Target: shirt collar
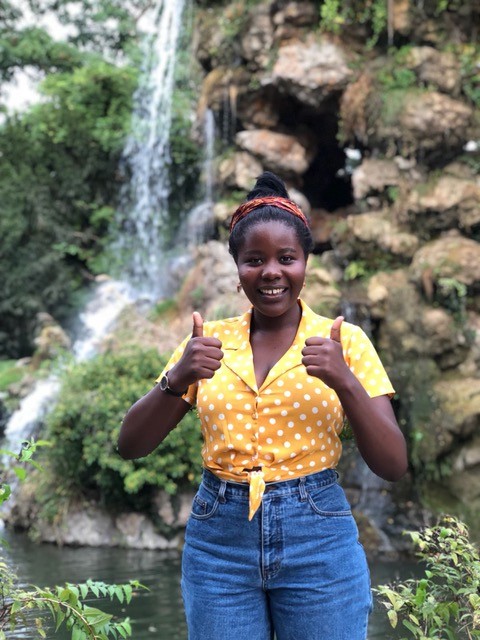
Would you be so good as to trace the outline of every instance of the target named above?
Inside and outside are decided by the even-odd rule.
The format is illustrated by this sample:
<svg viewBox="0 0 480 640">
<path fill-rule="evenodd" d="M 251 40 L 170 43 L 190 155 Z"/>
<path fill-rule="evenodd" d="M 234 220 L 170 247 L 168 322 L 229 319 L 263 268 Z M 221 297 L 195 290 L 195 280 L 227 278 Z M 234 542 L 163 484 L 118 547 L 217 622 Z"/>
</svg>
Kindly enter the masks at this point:
<svg viewBox="0 0 480 640">
<path fill-rule="evenodd" d="M 260 389 L 257 388 L 253 365 L 253 360 L 250 342 L 250 330 L 252 314 L 252 308 L 232 322 L 229 328 L 230 332 L 228 336 L 222 337 L 222 348 L 224 355 L 223 362 L 237 375 L 256 393 L 260 392 L 265 389 L 288 370 L 301 364 L 302 357 L 301 353 L 306 339 L 310 335 L 316 335 L 329 336 L 326 324 L 326 319 L 314 313 L 300 298 L 299 302 L 302 312 L 300 322 L 295 337 L 291 346 L 287 351 L 271 369 Z"/>
</svg>

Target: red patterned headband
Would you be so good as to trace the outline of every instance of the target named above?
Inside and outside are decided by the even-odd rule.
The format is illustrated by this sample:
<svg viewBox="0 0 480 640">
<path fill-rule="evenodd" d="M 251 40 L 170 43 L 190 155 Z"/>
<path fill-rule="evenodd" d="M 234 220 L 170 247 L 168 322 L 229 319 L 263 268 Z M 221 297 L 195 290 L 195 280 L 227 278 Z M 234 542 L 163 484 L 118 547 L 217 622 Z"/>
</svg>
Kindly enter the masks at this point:
<svg viewBox="0 0 480 640">
<path fill-rule="evenodd" d="M 286 211 L 297 217 L 304 223 L 306 227 L 309 227 L 308 220 L 300 209 L 292 200 L 278 196 L 267 196 L 265 197 L 255 198 L 246 202 L 239 206 L 233 214 L 230 224 L 230 233 L 232 232 L 236 224 L 254 210 L 263 206 L 268 205 L 277 207 Z"/>
</svg>

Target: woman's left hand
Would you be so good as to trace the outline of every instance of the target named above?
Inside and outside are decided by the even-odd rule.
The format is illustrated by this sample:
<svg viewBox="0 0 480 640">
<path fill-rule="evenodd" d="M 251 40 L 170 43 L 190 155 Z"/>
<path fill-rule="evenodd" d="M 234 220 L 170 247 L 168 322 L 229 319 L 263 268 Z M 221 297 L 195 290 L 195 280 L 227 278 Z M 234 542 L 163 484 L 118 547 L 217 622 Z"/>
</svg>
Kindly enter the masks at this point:
<svg viewBox="0 0 480 640">
<path fill-rule="evenodd" d="M 343 355 L 341 340 L 341 326 L 344 320 L 344 316 L 338 316 L 334 321 L 331 328 L 329 338 L 315 337 L 311 337 L 306 340 L 304 349 L 302 351 L 302 362 L 306 368 L 308 374 L 320 379 L 331 388 L 336 389 L 341 386 L 349 376 L 353 375 L 345 361 Z"/>
</svg>

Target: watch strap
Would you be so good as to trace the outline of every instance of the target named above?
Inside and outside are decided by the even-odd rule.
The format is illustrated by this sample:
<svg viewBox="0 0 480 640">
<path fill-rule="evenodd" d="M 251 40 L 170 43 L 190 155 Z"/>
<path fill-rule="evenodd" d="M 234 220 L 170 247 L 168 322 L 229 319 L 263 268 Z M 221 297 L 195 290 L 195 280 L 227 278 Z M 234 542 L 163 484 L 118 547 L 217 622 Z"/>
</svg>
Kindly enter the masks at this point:
<svg viewBox="0 0 480 640">
<path fill-rule="evenodd" d="M 168 374 L 164 374 L 160 382 L 160 386 L 161 390 L 170 395 L 177 397 L 181 397 L 186 393 L 187 389 L 183 390 L 185 391 L 178 392 L 171 389 L 169 385 Z"/>
</svg>

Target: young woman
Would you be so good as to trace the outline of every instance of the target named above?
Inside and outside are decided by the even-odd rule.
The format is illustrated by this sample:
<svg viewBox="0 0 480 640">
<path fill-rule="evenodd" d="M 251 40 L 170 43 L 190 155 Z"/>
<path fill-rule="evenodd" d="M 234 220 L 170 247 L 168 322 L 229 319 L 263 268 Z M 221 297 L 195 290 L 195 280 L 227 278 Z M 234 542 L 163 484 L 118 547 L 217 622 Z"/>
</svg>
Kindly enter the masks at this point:
<svg viewBox="0 0 480 640">
<path fill-rule="evenodd" d="M 299 297 L 305 283 L 306 261 L 313 245 L 307 218 L 290 198 L 281 179 L 266 171 L 232 218 L 229 244 L 243 289 L 253 307 L 241 317 L 205 323 L 199 313 L 193 313 L 193 331 L 174 352 L 156 387 L 131 407 L 122 424 L 118 450 L 124 458 L 142 457 L 153 451 L 195 403 L 200 417 L 203 436 L 203 480 L 196 495 L 186 531 L 182 571 L 182 588 L 190 640 L 281 640 L 365 640 L 371 599 L 368 567 L 349 506 L 334 470 L 341 455 L 340 432 L 347 417 L 362 456 L 375 473 L 391 482 L 400 479 L 407 469 L 406 445 L 389 401 L 394 390 L 373 346 L 363 331 L 340 316 L 333 320 L 315 314 Z"/>
</svg>

